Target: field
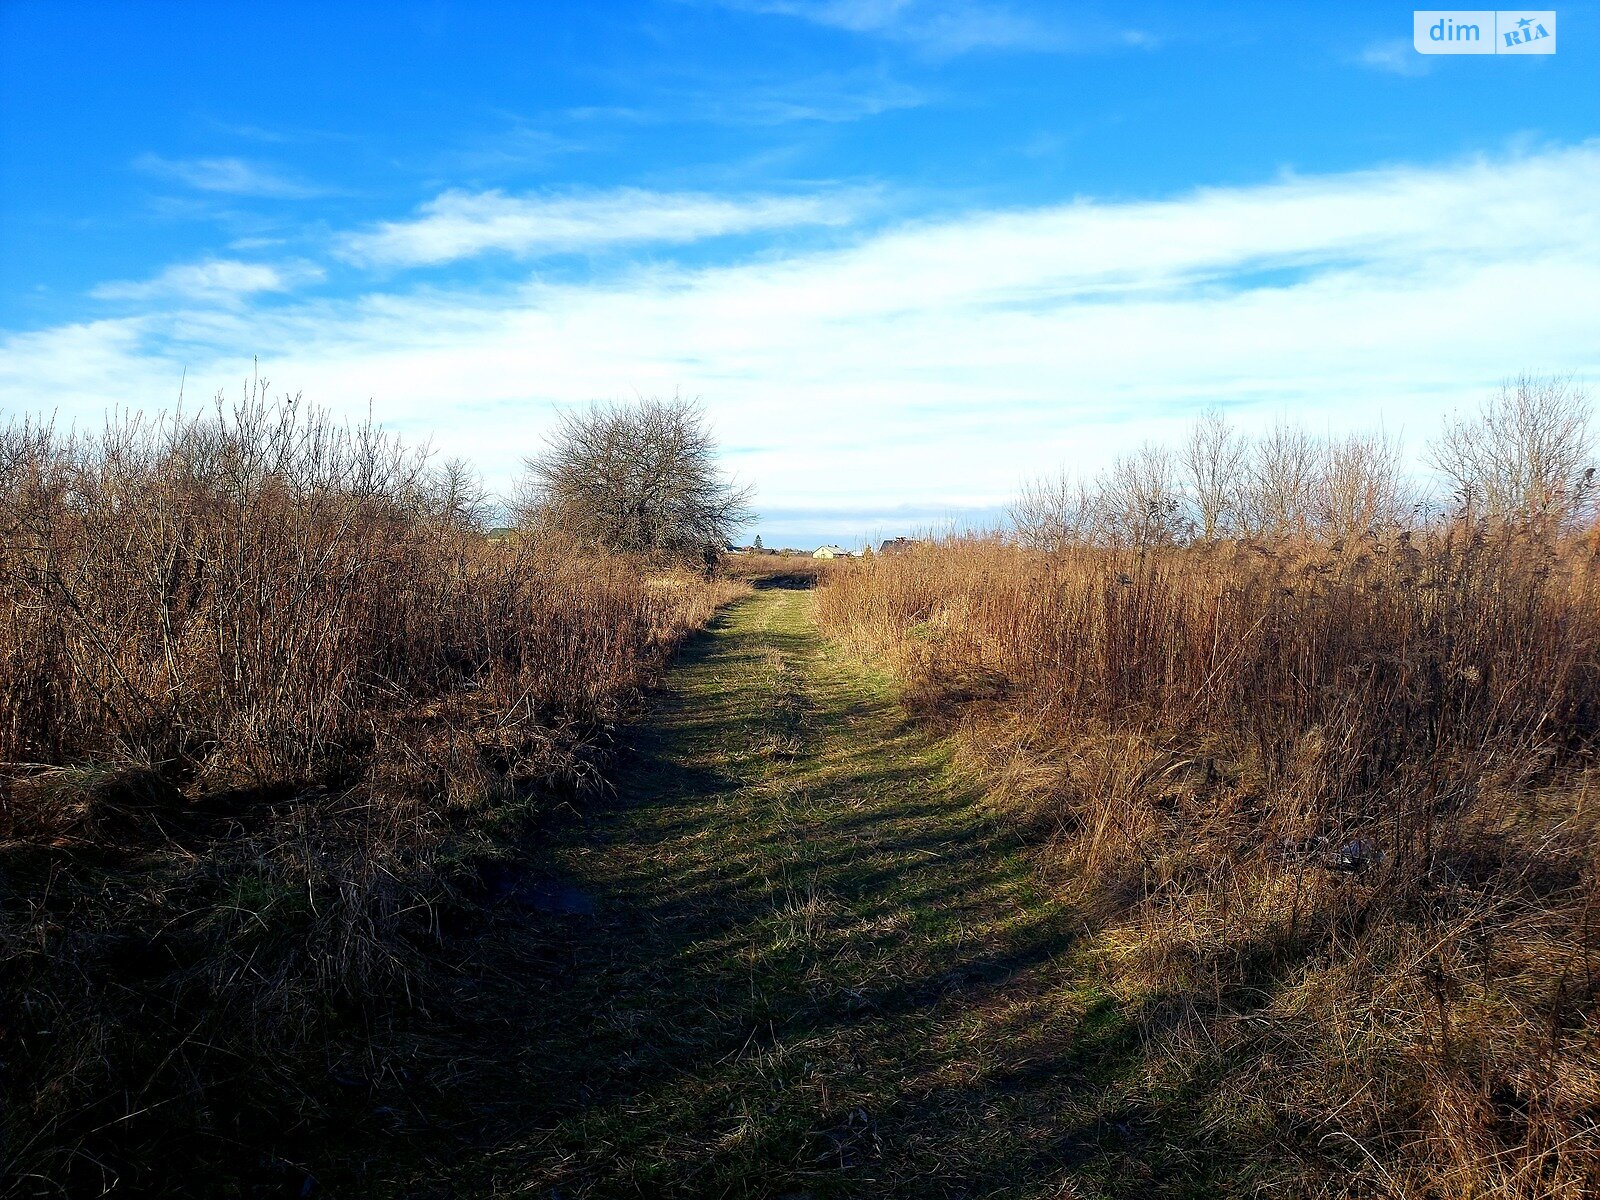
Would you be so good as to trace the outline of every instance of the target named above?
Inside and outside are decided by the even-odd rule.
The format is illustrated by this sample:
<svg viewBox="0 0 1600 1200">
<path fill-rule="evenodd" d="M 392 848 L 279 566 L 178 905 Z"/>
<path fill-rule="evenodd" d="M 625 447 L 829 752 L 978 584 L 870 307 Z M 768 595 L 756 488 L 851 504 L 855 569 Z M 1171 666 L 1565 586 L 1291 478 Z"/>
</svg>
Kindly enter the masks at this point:
<svg viewBox="0 0 1600 1200">
<path fill-rule="evenodd" d="M 990 804 L 1040 848 L 1040 868 L 1082 917 L 1081 964 L 1139 1035 L 1139 1066 L 1124 1084 L 1133 1155 L 1176 1141 L 1238 1191 L 1269 1184 L 1275 1194 L 1588 1196 L 1600 1185 L 1600 1047 L 1596 1047 L 1595 790 L 1592 750 L 1600 699 L 1600 614 L 1594 543 L 1447 524 L 1424 532 L 1330 542 L 1278 540 L 1127 550 L 1085 546 L 1040 553 L 995 540 L 956 541 L 841 571 L 819 595 L 822 626 L 861 654 L 895 663 L 909 709 L 953 738 L 961 768 L 985 782 Z"/>
<path fill-rule="evenodd" d="M 19 424 L 0 434 L 0 1089 L 0 1191 L 21 1196 L 1066 1196 L 1589 1197 L 1600 1188 L 1595 738 L 1600 732 L 1600 551 L 1583 455 L 1520 454 L 1496 415 L 1570 394 L 1528 392 L 1439 450 L 1463 481 L 1452 504 L 1412 503 L 1381 440 L 1316 443 L 1280 429 L 1249 447 L 1202 421 L 1181 461 L 1148 447 L 1092 485 L 1029 488 L 1005 533 L 915 541 L 901 552 L 835 562 L 714 554 L 747 494 L 718 490 L 704 442 L 684 488 L 716 509 L 704 526 L 666 524 L 643 503 L 585 500 L 582 464 L 538 463 L 562 498 L 495 530 L 472 473 L 297 404 L 260 399 L 154 424 L 119 418 L 94 438 Z M 644 404 L 571 417 L 566 430 L 601 463 L 630 435 L 670 449 L 698 436 L 695 409 Z M 1557 473 L 1484 476 L 1477 467 L 1538 460 Z M 619 513 L 614 547 L 593 529 Z"/>
</svg>

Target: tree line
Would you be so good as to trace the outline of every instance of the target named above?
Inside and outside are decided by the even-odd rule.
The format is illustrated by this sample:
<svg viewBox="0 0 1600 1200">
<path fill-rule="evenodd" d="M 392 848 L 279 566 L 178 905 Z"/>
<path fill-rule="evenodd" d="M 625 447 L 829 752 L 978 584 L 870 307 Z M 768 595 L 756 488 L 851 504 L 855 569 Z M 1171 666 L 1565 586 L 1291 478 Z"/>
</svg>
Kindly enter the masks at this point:
<svg viewBox="0 0 1600 1200">
<path fill-rule="evenodd" d="M 1407 527 L 1442 515 L 1560 532 L 1594 515 L 1596 497 L 1591 412 L 1584 392 L 1572 379 L 1525 376 L 1507 382 L 1474 412 L 1451 415 L 1427 448 L 1424 461 L 1435 471 L 1439 485 L 1430 489 L 1409 471 L 1399 441 L 1379 432 L 1320 437 L 1284 421 L 1251 440 L 1214 409 L 1197 418 L 1176 448 L 1149 441 L 1093 478 L 1075 479 L 1066 474 L 1027 483 L 1009 513 L 1022 543 L 1046 550 L 1076 544 L 1144 546 L 1237 538 L 1325 537 L 1336 540 Z"/>
</svg>

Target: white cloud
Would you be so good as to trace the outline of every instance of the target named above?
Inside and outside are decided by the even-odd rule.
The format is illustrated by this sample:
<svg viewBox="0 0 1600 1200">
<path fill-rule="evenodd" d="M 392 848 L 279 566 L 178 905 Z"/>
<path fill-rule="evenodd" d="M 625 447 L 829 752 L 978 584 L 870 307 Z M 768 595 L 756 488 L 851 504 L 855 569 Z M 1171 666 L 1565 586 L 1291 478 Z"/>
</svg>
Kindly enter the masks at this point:
<svg viewBox="0 0 1600 1200">
<path fill-rule="evenodd" d="M 0 419 L 27 415 L 56 416 L 67 423 L 94 423 L 115 407 L 154 409 L 177 402 L 180 376 L 173 374 L 169 389 L 162 389 L 160 377 L 165 365 L 149 353 L 144 340 L 154 324 L 148 319 L 123 318 L 60 326 L 36 332 L 15 334 L 0 339 Z"/>
<path fill-rule="evenodd" d="M 867 531 L 895 532 L 908 514 L 979 509 L 1003 503 L 1020 479 L 1068 464 L 1089 470 L 1145 438 L 1171 436 L 1198 407 L 1220 402 L 1248 426 L 1291 414 L 1319 430 L 1384 424 L 1417 447 L 1447 408 L 1475 401 L 1502 376 L 1525 369 L 1567 371 L 1600 381 L 1593 315 L 1600 304 L 1600 143 L 1511 157 L 1268 182 L 1133 204 L 1086 201 L 907 223 L 837 246 L 711 267 L 644 267 L 576 283 L 525 282 L 491 292 L 431 288 L 249 308 L 152 312 L 135 323 L 76 326 L 11 339 L 0 348 L 0 392 L 9 405 L 95 414 L 110 404 L 164 406 L 186 366 L 192 393 L 231 383 L 256 353 L 277 380 L 318 400 L 373 412 L 403 433 L 476 458 L 497 481 L 507 481 L 550 421 L 552 404 L 675 391 L 704 397 L 737 468 L 771 510 L 846 512 Z"/>
<path fill-rule="evenodd" d="M 907 44 L 934 56 L 947 57 L 980 50 L 1089 51 L 1129 48 L 1154 48 L 1160 40 L 1146 31 L 1108 26 L 1103 28 L 1067 27 L 1055 19 L 1043 20 L 1007 5 L 959 0 L 722 0 L 730 8 L 792 17 L 847 31 L 876 36 Z"/>
<path fill-rule="evenodd" d="M 1375 70 L 1407 77 L 1421 76 L 1428 72 L 1430 63 L 1427 57 L 1418 53 L 1411 42 L 1400 39 L 1391 39 L 1372 43 L 1363 48 L 1355 60 L 1358 64 Z"/>
<path fill-rule="evenodd" d="M 308 264 L 272 265 L 234 260 L 209 259 L 198 263 L 173 265 L 149 280 L 108 282 L 92 289 L 91 296 L 101 300 L 142 301 L 166 299 L 220 303 L 238 301 L 254 293 L 287 291 L 295 286 L 322 278 L 322 270 Z"/>
<path fill-rule="evenodd" d="M 448 191 L 424 205 L 415 219 L 387 223 L 344 239 L 342 256 L 365 265 L 408 266 L 436 264 L 496 251 L 520 257 L 595 250 L 625 244 L 689 242 L 707 238 L 806 225 L 844 223 L 854 207 L 846 197 L 772 196 L 733 198 L 697 193 L 661 193 L 629 188 L 605 192 L 555 196 L 513 196 L 497 190 L 484 192 Z"/>
<path fill-rule="evenodd" d="M 144 154 L 134 161 L 134 166 L 142 171 L 180 182 L 198 190 L 233 195 L 267 198 L 299 199 L 325 195 L 324 191 L 279 173 L 269 168 L 235 157 L 204 158 L 181 160 L 168 159 L 152 154 Z"/>
</svg>

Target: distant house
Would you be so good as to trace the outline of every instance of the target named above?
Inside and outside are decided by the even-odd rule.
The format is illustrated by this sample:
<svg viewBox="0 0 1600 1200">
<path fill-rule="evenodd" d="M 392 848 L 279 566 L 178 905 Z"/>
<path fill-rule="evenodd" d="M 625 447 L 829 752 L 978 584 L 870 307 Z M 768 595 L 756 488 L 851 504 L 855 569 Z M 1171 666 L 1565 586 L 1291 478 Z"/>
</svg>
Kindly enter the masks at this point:
<svg viewBox="0 0 1600 1200">
<path fill-rule="evenodd" d="M 830 559 L 848 557 L 848 552 L 841 547 L 830 545 L 824 545 L 815 550 L 811 556 L 815 559 Z"/>
<path fill-rule="evenodd" d="M 920 539 L 900 537 L 882 541 L 878 553 L 883 554 L 896 554 L 908 551 L 920 543 Z"/>
</svg>

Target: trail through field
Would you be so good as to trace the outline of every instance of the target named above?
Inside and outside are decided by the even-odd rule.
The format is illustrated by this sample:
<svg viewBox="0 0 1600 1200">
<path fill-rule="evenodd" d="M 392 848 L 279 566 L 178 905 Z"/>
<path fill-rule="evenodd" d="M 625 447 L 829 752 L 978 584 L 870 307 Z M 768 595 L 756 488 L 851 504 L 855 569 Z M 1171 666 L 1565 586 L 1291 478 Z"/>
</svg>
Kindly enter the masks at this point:
<svg viewBox="0 0 1600 1200">
<path fill-rule="evenodd" d="M 463 965 L 459 992 L 432 1024 L 430 1061 L 451 1061 L 449 1075 L 417 1082 L 411 1102 L 393 1112 L 388 1154 L 369 1156 L 347 1183 L 352 1192 L 430 1196 L 1084 1196 L 1141 1192 L 1118 1148 L 1132 1134 L 1113 1106 L 1130 1035 L 1111 1007 L 1070 966 L 1076 920 L 1043 890 L 1020 843 L 985 812 L 976 789 L 947 766 L 940 745 L 906 721 L 887 681 L 828 645 L 814 627 L 811 592 L 772 588 L 733 606 L 682 657 L 614 799 L 556 831 L 523 898 Z"/>
</svg>

